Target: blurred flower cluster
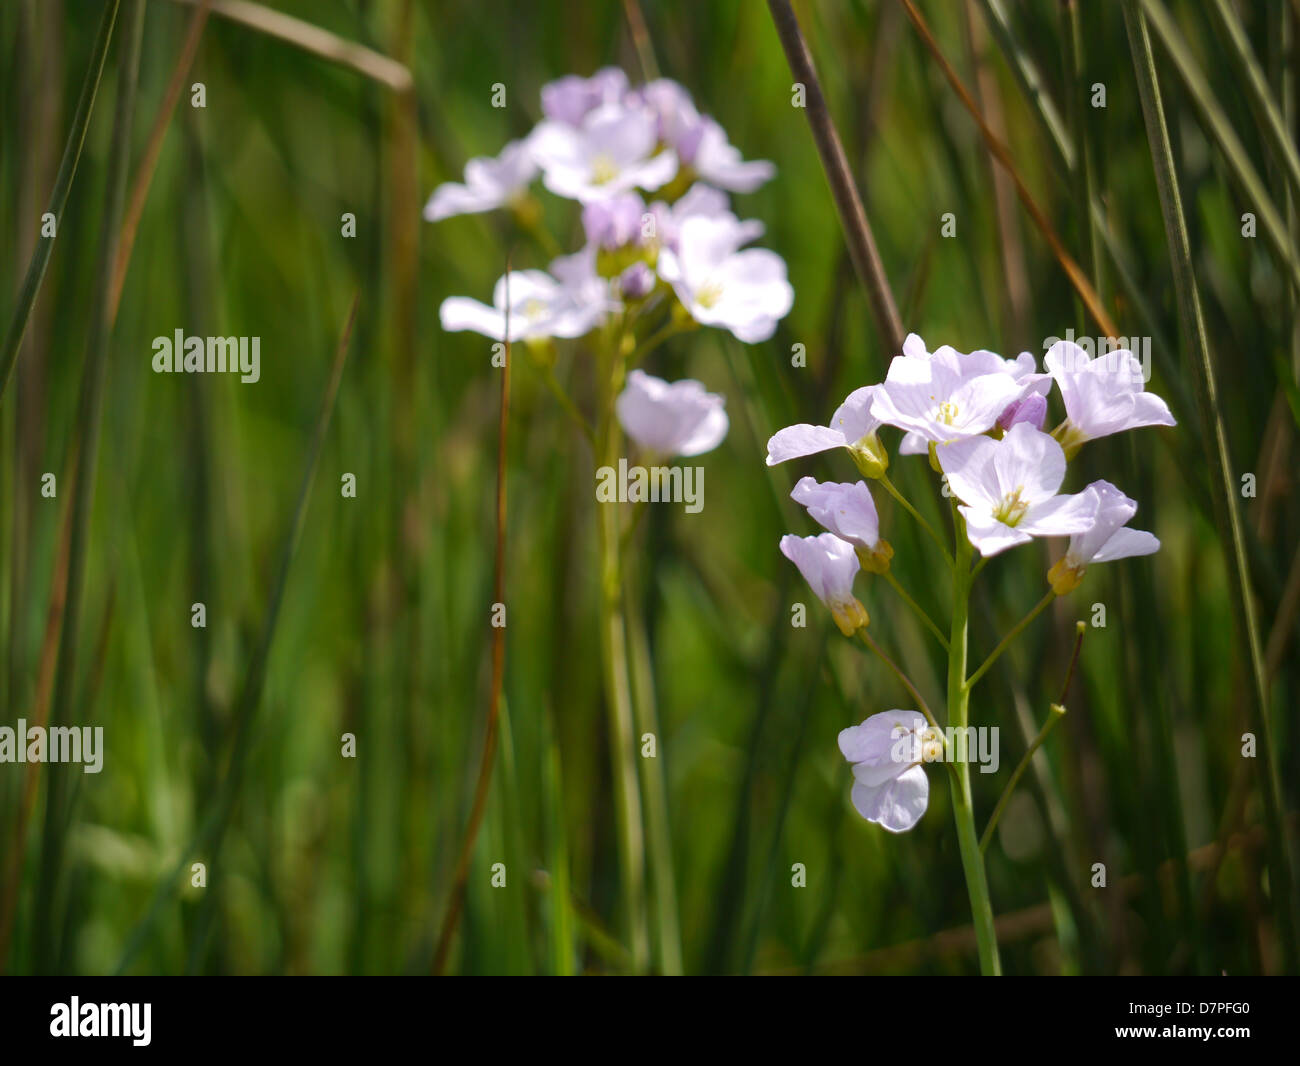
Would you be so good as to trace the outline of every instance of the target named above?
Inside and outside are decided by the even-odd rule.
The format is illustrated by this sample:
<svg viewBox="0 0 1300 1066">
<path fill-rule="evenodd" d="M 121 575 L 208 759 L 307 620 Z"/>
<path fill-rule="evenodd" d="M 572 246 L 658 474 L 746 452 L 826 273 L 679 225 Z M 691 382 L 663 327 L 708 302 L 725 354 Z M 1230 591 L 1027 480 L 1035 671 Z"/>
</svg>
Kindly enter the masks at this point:
<svg viewBox="0 0 1300 1066">
<path fill-rule="evenodd" d="M 539 212 L 530 190 L 537 177 L 549 192 L 580 204 L 585 247 L 573 254 L 553 259 L 548 270 L 514 270 L 496 282 L 491 306 L 460 296 L 443 301 L 440 316 L 444 330 L 477 332 L 497 340 L 537 342 L 582 337 L 618 318 L 624 327 L 638 327 L 663 308 L 680 329 L 699 324 L 725 329 L 747 344 L 767 340 L 794 300 L 783 259 L 769 250 L 745 247 L 764 232 L 762 222 L 740 220 L 730 209 L 728 192 L 749 193 L 775 174 L 771 162 L 744 160 L 715 119 L 699 112 L 686 89 L 666 78 L 633 88 L 622 70 L 607 67 L 588 78 L 568 76 L 542 87 L 542 120 L 525 138 L 508 143 L 497 157 L 470 159 L 462 183 L 446 183 L 436 188 L 423 211 L 428 221 L 503 208 L 512 211 L 525 229 L 536 229 Z"/>
</svg>

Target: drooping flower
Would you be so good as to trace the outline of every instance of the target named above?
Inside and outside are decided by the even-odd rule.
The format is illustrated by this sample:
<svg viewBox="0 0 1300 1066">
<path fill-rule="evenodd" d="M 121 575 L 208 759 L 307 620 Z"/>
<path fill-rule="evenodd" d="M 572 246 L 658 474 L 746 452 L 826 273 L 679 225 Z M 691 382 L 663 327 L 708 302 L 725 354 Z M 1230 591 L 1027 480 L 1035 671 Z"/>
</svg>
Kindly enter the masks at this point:
<svg viewBox="0 0 1300 1066">
<path fill-rule="evenodd" d="M 654 117 L 644 109 L 626 108 L 619 104 L 605 104 L 590 112 L 577 127 L 547 119 L 538 125 L 529 139 L 531 151 L 542 171 L 544 185 L 556 195 L 584 202 L 613 198 L 636 187 L 652 192 L 670 181 L 677 172 L 677 158 L 671 150 L 656 151 L 657 138 Z"/>
<path fill-rule="evenodd" d="M 797 424 L 780 430 L 769 439 L 767 447 L 767 465 L 772 466 L 790 459 L 803 457 L 838 447 L 847 448 L 864 476 L 876 478 L 888 467 L 888 456 L 876 435 L 881 422 L 871 414 L 872 400 L 879 386 L 864 386 L 854 391 L 835 412 L 828 426 Z"/>
<path fill-rule="evenodd" d="M 554 260 L 549 273 L 538 270 L 513 271 L 495 284 L 492 307 L 468 297 L 450 297 L 443 301 L 440 310 L 441 327 L 448 332 L 473 331 L 499 341 L 579 337 L 589 332 L 603 320 L 606 314 L 618 308 L 618 302 L 611 296 L 608 282 L 595 273 L 595 248 L 590 246 L 581 252 Z M 507 299 L 509 303 L 509 336 L 506 331 Z"/>
<path fill-rule="evenodd" d="M 853 594 L 852 585 L 860 565 L 852 545 L 830 532 L 802 538 L 788 533 L 780 541 L 780 551 L 795 564 L 813 591 L 831 611 L 835 623 L 845 636 L 851 636 L 860 628 L 868 624 L 867 611 Z"/>
<path fill-rule="evenodd" d="M 1172 426 L 1176 423 L 1165 401 L 1155 394 L 1145 392 L 1141 364 L 1131 351 L 1121 349 L 1108 352 L 1094 359 L 1082 348 L 1071 341 L 1057 341 L 1047 353 L 1043 362 L 1060 389 L 1068 418 L 1060 433 L 1060 439 L 1068 458 L 1072 457 L 1085 442 L 1129 429 L 1155 425 Z"/>
<path fill-rule="evenodd" d="M 805 507 L 812 518 L 833 534 L 853 546 L 862 569 L 879 574 L 887 570 L 893 551 L 891 546 L 879 537 L 879 520 L 873 498 L 865 482 L 847 483 L 821 483 L 806 475 L 795 486 L 790 497 Z"/>
<path fill-rule="evenodd" d="M 589 113 L 604 105 L 620 102 L 629 87 L 626 72 L 619 68 L 606 66 L 587 79 L 577 75 L 568 75 L 547 84 L 541 88 L 542 110 L 547 119 L 574 127 L 579 126 Z"/>
<path fill-rule="evenodd" d="M 1007 407 L 1042 386 L 1032 368 L 1032 355 L 1027 367 L 983 349 L 963 354 L 946 345 L 929 354 L 920 338 L 913 333 L 905 340 L 903 354 L 892 359 L 885 381 L 873 397 L 872 414 L 883 423 L 905 430 L 908 435 L 899 451 L 904 455 L 928 450 L 929 443 L 942 444 L 983 434 L 994 426 Z"/>
<path fill-rule="evenodd" d="M 1127 523 L 1137 511 L 1137 503 L 1108 481 L 1099 480 L 1090 484 L 1084 492 L 1094 494 L 1098 502 L 1095 518 L 1090 528 L 1071 537 L 1066 554 L 1049 570 L 1048 578 L 1054 591 L 1063 595 L 1073 590 L 1081 582 L 1088 564 L 1156 553 L 1160 546 L 1159 540 L 1149 532 L 1127 528 Z"/>
<path fill-rule="evenodd" d="M 1052 437 L 1023 422 L 1013 426 L 999 442 L 984 436 L 959 441 L 937 448 L 938 459 L 953 494 L 962 502 L 958 509 L 965 518 L 969 540 L 986 558 L 1036 537 L 1084 533 L 1094 522 L 1099 504 L 1097 494 L 1057 495 L 1067 467 L 1063 450 Z"/>
<path fill-rule="evenodd" d="M 758 343 L 771 337 L 779 320 L 792 308 L 794 292 L 788 281 L 784 259 L 767 249 L 739 249 L 753 231 L 730 216 L 711 218 L 693 215 L 681 223 L 678 250 L 661 248 L 656 271 L 671 285 L 682 305 L 698 323 L 729 329 L 741 342 Z"/>
<path fill-rule="evenodd" d="M 895 833 L 901 833 L 914 827 L 928 808 L 929 783 L 922 763 L 941 756 L 941 745 L 937 733 L 918 712 L 909 710 L 890 710 L 871 716 L 858 725 L 841 730 L 838 737 L 839 749 L 852 766 L 854 781 L 851 796 L 854 807 L 863 818 Z"/>
<path fill-rule="evenodd" d="M 510 141 L 496 158 L 478 157 L 469 160 L 464 171 L 465 183 L 445 183 L 437 187 L 424 208 L 423 217 L 431 222 L 458 215 L 486 212 L 510 204 L 518 199 L 536 176 L 538 169 L 528 144 L 523 141 Z"/>
<path fill-rule="evenodd" d="M 700 382 L 686 378 L 672 383 L 634 369 L 628 376 L 626 385 L 616 402 L 616 411 L 620 422 L 628 436 L 644 449 L 658 456 L 694 456 L 710 451 L 725 439 L 729 426 L 722 396 L 708 392 Z"/>
</svg>

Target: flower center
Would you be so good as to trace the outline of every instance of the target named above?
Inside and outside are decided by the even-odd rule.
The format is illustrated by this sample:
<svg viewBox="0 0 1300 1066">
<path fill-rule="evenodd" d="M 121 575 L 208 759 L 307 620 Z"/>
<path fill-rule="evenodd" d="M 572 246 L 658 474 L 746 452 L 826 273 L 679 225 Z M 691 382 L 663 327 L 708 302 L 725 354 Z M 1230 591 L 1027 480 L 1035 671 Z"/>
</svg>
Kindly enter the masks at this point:
<svg viewBox="0 0 1300 1066">
<path fill-rule="evenodd" d="M 722 286 L 713 280 L 700 286 L 696 293 L 696 300 L 699 305 L 705 308 L 711 308 L 716 305 L 721 298 L 723 293 Z"/>
<path fill-rule="evenodd" d="M 951 426 L 954 425 L 958 414 L 958 404 L 948 401 L 940 404 L 937 411 L 936 417 L 938 421 L 945 425 Z"/>
<path fill-rule="evenodd" d="M 542 301 L 536 298 L 532 298 L 526 301 L 523 310 L 525 317 L 530 321 L 536 321 L 542 318 L 546 314 L 547 308 L 546 304 Z"/>
<path fill-rule="evenodd" d="M 619 172 L 617 165 L 609 155 L 602 153 L 594 157 L 591 164 L 591 182 L 596 185 L 604 185 L 615 179 Z"/>
<path fill-rule="evenodd" d="M 994 512 L 994 518 L 1007 525 L 1013 527 L 1022 519 L 1028 508 L 1028 502 L 1021 499 L 1024 486 L 1020 486 L 1004 497 L 1002 503 Z"/>
</svg>

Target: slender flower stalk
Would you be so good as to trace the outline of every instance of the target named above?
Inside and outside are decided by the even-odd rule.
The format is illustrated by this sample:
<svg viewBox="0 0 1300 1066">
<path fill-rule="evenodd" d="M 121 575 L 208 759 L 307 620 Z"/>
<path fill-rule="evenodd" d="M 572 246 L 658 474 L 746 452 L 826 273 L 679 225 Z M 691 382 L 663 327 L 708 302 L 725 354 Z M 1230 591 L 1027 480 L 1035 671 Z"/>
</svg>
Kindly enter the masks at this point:
<svg viewBox="0 0 1300 1066">
<path fill-rule="evenodd" d="M 888 477 L 882 474 L 879 479 L 886 490 L 921 526 L 939 548 L 947 565 L 951 567 L 953 563 L 953 556 L 948 550 L 943 540 L 930 524 L 894 485 Z"/>
<path fill-rule="evenodd" d="M 620 877 L 633 971 L 642 974 L 648 969 L 649 945 L 645 892 L 645 840 L 633 734 L 634 716 L 629 678 L 628 647 L 623 612 L 623 587 L 618 506 L 597 504 L 600 577 L 600 618 L 615 795 Z M 614 466 L 618 461 L 621 431 L 612 410 L 621 385 L 623 365 L 613 353 L 608 354 L 604 365 L 606 386 L 598 442 L 599 465 Z"/>
<path fill-rule="evenodd" d="M 1060 704 L 1052 704 L 1048 717 L 1040 731 L 1027 750 L 1008 781 L 979 842 L 979 847 L 981 854 L 985 852 L 1000 818 L 1021 777 L 1030 764 L 1034 755 L 1043 744 L 1054 727 L 1065 716 L 1066 708 Z"/>
<path fill-rule="evenodd" d="M 918 618 L 935 637 L 946 652 L 949 646 L 948 640 L 926 611 L 910 596 L 893 575 L 892 570 L 888 570 L 883 575 L 885 579 L 911 609 Z"/>
<path fill-rule="evenodd" d="M 986 976 L 1001 974 L 1001 966 L 983 858 L 976 833 L 971 792 L 969 762 L 964 760 L 956 765 L 956 782 L 952 792 L 953 808 L 961 857 L 976 933 L 981 973 Z M 947 689 L 949 726 L 964 731 L 968 725 L 970 686 L 966 679 L 968 610 L 971 581 L 970 567 L 973 548 L 965 534 L 964 522 L 954 505 L 953 514 L 957 532 L 956 555 L 952 569 L 953 605 L 949 643 Z"/>
<path fill-rule="evenodd" d="M 1016 638 L 1056 597 L 1056 593 L 1050 590 L 1003 638 L 984 662 L 964 683 L 969 692 L 997 659 Z"/>
</svg>

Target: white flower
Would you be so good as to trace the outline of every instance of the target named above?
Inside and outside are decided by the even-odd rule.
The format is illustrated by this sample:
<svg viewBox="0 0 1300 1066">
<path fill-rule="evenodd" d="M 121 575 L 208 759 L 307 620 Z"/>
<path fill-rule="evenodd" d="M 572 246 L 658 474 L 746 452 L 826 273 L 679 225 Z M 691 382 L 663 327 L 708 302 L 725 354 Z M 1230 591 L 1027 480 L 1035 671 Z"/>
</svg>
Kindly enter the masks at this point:
<svg viewBox="0 0 1300 1066">
<path fill-rule="evenodd" d="M 464 170 L 465 184 L 445 183 L 437 187 L 424 208 L 423 217 L 431 222 L 458 215 L 484 212 L 508 205 L 520 197 L 537 173 L 538 167 L 526 142 L 510 141 L 496 158 L 477 157 L 469 160 Z"/>
<path fill-rule="evenodd" d="M 1098 505 L 1094 521 L 1088 529 L 1071 537 L 1066 554 L 1049 571 L 1048 578 L 1054 590 L 1061 596 L 1073 590 L 1081 582 L 1088 564 L 1155 553 L 1160 547 L 1160 541 L 1149 532 L 1127 528 L 1127 524 L 1136 512 L 1138 504 L 1106 480 L 1098 480 L 1089 485 L 1084 493 L 1094 495 Z"/>
<path fill-rule="evenodd" d="M 692 215 L 681 224 L 678 250 L 661 249 L 657 264 L 658 274 L 672 285 L 680 302 L 698 323 L 726 328 L 745 343 L 758 343 L 771 337 L 779 320 L 792 308 L 793 290 L 788 281 L 784 259 L 766 249 L 737 250 L 751 235 L 751 230 L 731 217 L 710 218 Z"/>
<path fill-rule="evenodd" d="M 909 434 L 900 448 L 901 455 L 927 451 L 930 443 L 940 444 L 979 435 L 992 428 L 1008 406 L 1041 387 L 1029 353 L 1027 364 L 1005 360 L 993 352 L 980 350 L 961 354 L 946 344 L 930 354 L 919 337 L 910 333 L 904 344 L 904 354 L 892 359 L 886 379 L 873 398 L 872 414 L 882 422 L 903 429 Z"/>
<path fill-rule="evenodd" d="M 644 449 L 658 456 L 694 456 L 710 451 L 725 438 L 729 425 L 722 396 L 707 392 L 701 382 L 686 379 L 671 383 L 634 369 L 628 376 L 626 386 L 615 402 L 619 420 L 628 436 Z"/>
<path fill-rule="evenodd" d="M 1097 494 L 1056 495 L 1065 476 L 1066 462 L 1062 449 L 1053 438 L 1022 422 L 1013 426 L 1000 441 L 980 436 L 939 447 L 936 454 L 954 495 L 963 502 L 958 508 L 966 521 L 968 538 L 983 556 L 991 556 L 1036 537 L 1083 533 L 1094 523 L 1098 506 Z"/>
<path fill-rule="evenodd" d="M 942 749 L 937 734 L 915 710 L 891 710 L 871 716 L 858 725 L 841 730 L 838 737 L 839 749 L 852 766 L 854 781 L 851 796 L 854 807 L 863 818 L 895 833 L 901 833 L 914 827 L 928 808 L 929 785 L 922 762 L 941 757 Z"/>
<path fill-rule="evenodd" d="M 797 424 L 780 430 L 768 440 L 766 465 L 772 466 L 790 459 L 803 457 L 838 447 L 847 447 L 861 470 L 865 461 L 869 467 L 862 471 L 868 476 L 878 476 L 887 466 L 887 455 L 880 445 L 876 432 L 881 424 L 871 413 L 872 400 L 879 386 L 864 386 L 854 391 L 835 412 L 828 426 Z M 879 466 L 878 472 L 871 467 L 872 462 Z"/>
<path fill-rule="evenodd" d="M 830 610 L 837 626 L 845 636 L 850 636 L 868 623 L 867 611 L 853 594 L 852 585 L 860 565 L 852 545 L 829 532 L 802 538 L 787 533 L 780 541 L 780 551 L 796 565 L 814 593 Z"/>
<path fill-rule="evenodd" d="M 1049 350 L 1044 359 L 1045 366 L 1059 386 L 1066 410 L 1068 422 L 1060 438 L 1069 457 L 1087 441 L 1133 428 L 1155 425 L 1172 426 L 1176 423 L 1165 401 L 1154 394 L 1145 392 L 1140 361 L 1128 350 L 1112 351 L 1094 359 L 1078 345 L 1069 341 L 1057 341 Z"/>
<path fill-rule="evenodd" d="M 539 270 L 513 271 L 495 284 L 492 307 L 470 298 L 451 297 L 443 301 L 440 310 L 441 325 L 445 331 L 473 331 L 499 341 L 550 338 L 572 338 L 585 335 L 601 322 L 606 314 L 619 306 L 610 294 L 608 282 L 595 273 L 595 246 L 590 246 L 581 252 L 552 261 L 550 274 Z M 507 295 L 509 304 L 509 336 L 506 332 Z"/>
<path fill-rule="evenodd" d="M 543 183 L 556 195 L 585 202 L 611 198 L 637 187 L 653 191 L 670 181 L 677 173 L 677 159 L 671 151 L 655 152 L 657 137 L 654 116 L 640 108 L 626 108 L 618 104 L 605 104 L 590 112 L 578 127 L 544 119 L 529 138 L 530 148 L 543 173 Z"/>
</svg>

